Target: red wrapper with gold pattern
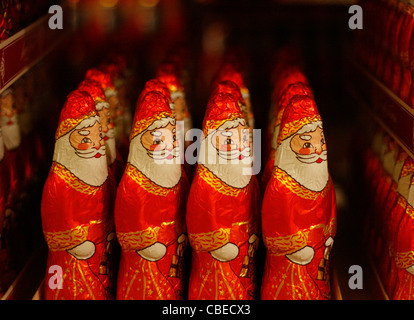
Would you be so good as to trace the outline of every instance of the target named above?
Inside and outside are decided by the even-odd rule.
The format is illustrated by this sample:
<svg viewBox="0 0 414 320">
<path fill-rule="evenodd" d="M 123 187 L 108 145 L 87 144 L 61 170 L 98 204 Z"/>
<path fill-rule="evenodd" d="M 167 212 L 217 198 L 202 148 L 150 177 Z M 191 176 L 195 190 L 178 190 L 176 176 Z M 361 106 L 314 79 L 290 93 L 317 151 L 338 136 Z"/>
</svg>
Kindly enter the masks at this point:
<svg viewBox="0 0 414 320">
<path fill-rule="evenodd" d="M 395 253 L 394 258 L 397 271 L 397 280 L 393 289 L 393 294 L 392 298 L 395 300 L 414 300 L 414 294 L 413 290 L 414 284 L 414 242 L 413 238 L 414 226 L 414 210 L 413 205 L 414 201 L 413 194 L 413 183 L 411 183 L 410 190 L 408 197 L 408 201 L 403 215 L 398 226 L 398 232 L 396 233 L 395 244 Z"/>
<path fill-rule="evenodd" d="M 60 116 L 57 132 L 52 166 L 44 186 L 41 207 L 43 233 L 49 248 L 47 264 L 47 271 L 52 266 L 61 268 L 61 281 L 54 282 L 47 277 L 44 288 L 45 300 L 104 300 L 113 298 L 111 250 L 115 237 L 113 219 L 110 215 L 113 211 L 114 189 L 108 181 L 108 169 L 104 149 L 104 143 L 99 131 L 100 125 L 93 98 L 88 94 L 75 90 L 69 95 Z"/>
<path fill-rule="evenodd" d="M 232 145 L 239 145 L 239 159 L 251 152 L 245 148 L 248 144 L 248 127 L 238 104 L 237 98 L 227 93 L 218 93 L 210 98 L 203 124 L 204 138 L 201 143 L 199 160 L 189 196 L 186 219 L 190 243 L 193 249 L 193 256 L 189 287 L 189 299 L 200 300 L 225 300 L 254 299 L 256 287 L 255 278 L 255 251 L 257 247 L 259 222 L 258 186 L 250 175 L 244 175 L 241 163 L 227 163 L 217 156 L 218 150 L 228 152 L 220 152 L 220 157 L 228 156 L 231 150 L 224 148 L 226 139 L 222 140 L 221 134 L 232 139 Z M 241 141 L 237 139 L 237 130 L 243 133 Z M 214 156 L 215 162 L 210 156 L 210 151 Z"/>
<path fill-rule="evenodd" d="M 390 210 L 388 219 L 385 221 L 386 225 L 385 232 L 385 240 L 386 246 L 383 260 L 378 268 L 383 280 L 385 288 L 390 298 L 395 299 L 408 299 L 409 295 L 405 289 L 408 283 L 404 280 L 411 281 L 409 277 L 403 277 L 407 270 L 400 270 L 400 267 L 404 269 L 409 267 L 402 263 L 401 259 L 405 252 L 406 248 L 410 246 L 410 241 L 406 237 L 407 230 L 403 228 L 405 224 L 403 221 L 408 222 L 412 207 L 408 201 L 410 194 L 412 195 L 412 180 L 414 169 L 414 161 L 411 157 L 407 157 L 404 162 L 398 182 L 398 194 L 394 205 Z"/>
<path fill-rule="evenodd" d="M 300 97 L 293 100 L 286 108 L 283 115 L 279 135 L 275 166 L 265 192 L 262 207 L 262 228 L 263 238 L 267 251 L 261 290 L 261 298 L 265 300 L 279 299 L 283 300 L 306 299 L 330 299 L 329 262 L 329 253 L 332 247 L 336 229 L 336 208 L 334 187 L 328 171 L 327 164 L 326 144 L 323 135 L 322 122 L 313 99 L 308 97 Z"/>
<path fill-rule="evenodd" d="M 167 163 L 157 163 L 152 150 L 162 149 L 163 155 L 166 150 L 175 150 L 178 146 L 173 137 L 175 133 L 175 121 L 167 99 L 160 91 L 150 91 L 138 100 L 130 141 L 130 147 L 127 165 L 118 188 L 115 209 L 115 220 L 118 239 L 122 249 L 117 286 L 117 300 L 172 300 L 184 298 L 183 277 L 183 257 L 187 241 L 185 233 L 185 207 L 189 185 L 187 178 L 181 167 L 179 159 L 168 156 L 164 159 Z"/>
</svg>

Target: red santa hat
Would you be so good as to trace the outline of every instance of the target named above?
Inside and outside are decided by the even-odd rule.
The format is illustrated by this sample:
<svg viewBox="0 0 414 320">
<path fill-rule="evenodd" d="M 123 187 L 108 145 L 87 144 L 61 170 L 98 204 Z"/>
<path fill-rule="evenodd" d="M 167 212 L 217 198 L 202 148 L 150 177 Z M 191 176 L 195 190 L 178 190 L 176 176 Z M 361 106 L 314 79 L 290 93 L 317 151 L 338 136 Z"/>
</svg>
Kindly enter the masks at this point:
<svg viewBox="0 0 414 320">
<path fill-rule="evenodd" d="M 234 65 L 230 63 L 225 63 L 220 69 L 215 78 L 213 82 L 215 86 L 219 82 L 228 80 L 234 82 L 240 89 L 242 95 L 244 96 L 249 93 L 249 92 L 245 84 L 243 76 L 241 72 L 237 69 L 236 69 Z"/>
<path fill-rule="evenodd" d="M 292 65 L 283 69 L 278 75 L 274 85 L 273 92 L 273 101 L 278 104 L 281 95 L 286 88 L 291 84 L 300 82 L 308 86 L 309 86 L 308 80 L 302 68 L 296 65 Z"/>
<path fill-rule="evenodd" d="M 105 94 L 102 88 L 98 82 L 94 80 L 90 79 L 85 79 L 79 84 L 78 89 L 78 90 L 86 92 L 91 95 L 95 102 L 97 111 L 103 110 L 101 109 L 103 108 L 109 108 L 109 104 L 106 99 Z"/>
<path fill-rule="evenodd" d="M 235 96 L 237 99 L 241 104 L 245 104 L 245 102 L 241 94 L 241 91 L 239 86 L 234 82 L 230 80 L 225 80 L 217 83 L 216 84 L 214 89 L 212 95 L 214 95 L 220 92 L 228 93 Z"/>
<path fill-rule="evenodd" d="M 96 116 L 97 118 L 95 103 L 92 97 L 88 93 L 78 90 L 74 90 L 69 94 L 65 103 L 61 111 L 57 130 L 55 136 L 56 140 L 68 133 L 75 128 L 82 122 L 87 119 Z"/>
<path fill-rule="evenodd" d="M 294 97 L 284 111 L 282 116 L 281 125 L 278 138 L 278 145 L 284 140 L 290 137 L 295 133 L 299 133 L 301 129 L 302 129 L 309 124 L 316 122 L 322 126 L 322 120 L 319 114 L 315 101 L 311 97 L 303 96 Z"/>
<path fill-rule="evenodd" d="M 208 103 L 205 115 L 203 122 L 203 132 L 206 137 L 210 130 L 225 129 L 223 126 L 226 122 L 231 121 L 241 121 L 245 123 L 244 115 L 240 109 L 237 98 L 234 96 L 228 93 L 219 92 L 219 93 L 212 95 Z"/>
<path fill-rule="evenodd" d="M 276 116 L 275 126 L 280 125 L 284 110 L 294 97 L 303 96 L 312 98 L 313 94 L 312 90 L 305 84 L 301 82 L 297 82 L 289 85 L 283 92 L 277 104 L 277 108 L 275 108 L 275 118 Z"/>
<path fill-rule="evenodd" d="M 111 76 L 109 73 L 97 68 L 93 68 L 86 71 L 85 79 L 91 79 L 98 82 L 101 86 L 105 93 L 106 98 L 112 97 L 113 96 L 117 94 L 116 89 Z"/>
<path fill-rule="evenodd" d="M 172 100 L 170 92 L 168 88 L 165 83 L 157 79 L 152 79 L 147 81 L 143 89 L 140 94 L 137 105 L 137 107 L 139 102 L 148 92 L 155 91 L 159 92 L 165 96 L 169 102 L 170 103 L 172 103 Z"/>
<path fill-rule="evenodd" d="M 138 101 L 135 112 L 133 125 L 130 137 L 130 141 L 137 135 L 148 129 L 160 127 L 156 125 L 161 122 L 159 121 L 167 117 L 169 122 L 174 121 L 174 117 L 170 108 L 169 102 L 165 96 L 161 92 L 157 91 L 150 91 L 143 96 L 141 100 Z"/>
</svg>

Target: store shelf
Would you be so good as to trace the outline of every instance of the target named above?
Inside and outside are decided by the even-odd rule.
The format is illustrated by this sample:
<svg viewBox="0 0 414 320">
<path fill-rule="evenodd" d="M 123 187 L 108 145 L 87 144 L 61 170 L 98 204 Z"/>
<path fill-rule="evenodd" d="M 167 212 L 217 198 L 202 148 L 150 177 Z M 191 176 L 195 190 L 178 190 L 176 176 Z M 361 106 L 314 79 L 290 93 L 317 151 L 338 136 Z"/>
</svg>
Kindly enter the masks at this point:
<svg viewBox="0 0 414 320">
<path fill-rule="evenodd" d="M 400 145 L 410 156 L 414 158 L 414 109 L 409 106 L 385 85 L 363 67 L 352 61 L 350 65 L 353 76 L 349 78 L 354 82 L 348 84 L 348 89 L 358 103 L 367 110 L 371 115 L 387 132 L 393 139 L 397 141 Z"/>
<path fill-rule="evenodd" d="M 64 39 L 65 35 L 72 29 L 68 26 L 61 29 L 50 29 L 48 23 L 50 15 L 46 15 L 41 18 L 26 28 L 20 31 L 0 44 L 0 94 L 14 82 L 55 48 L 58 43 Z"/>
</svg>

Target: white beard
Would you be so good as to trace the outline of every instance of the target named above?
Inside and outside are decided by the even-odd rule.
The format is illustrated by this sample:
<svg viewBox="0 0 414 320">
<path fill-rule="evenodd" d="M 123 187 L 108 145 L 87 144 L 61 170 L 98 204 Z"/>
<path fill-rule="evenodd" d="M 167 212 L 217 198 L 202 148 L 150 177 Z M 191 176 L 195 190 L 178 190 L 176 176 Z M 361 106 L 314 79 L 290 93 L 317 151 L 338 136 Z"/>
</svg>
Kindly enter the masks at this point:
<svg viewBox="0 0 414 320">
<path fill-rule="evenodd" d="M 393 150 L 384 154 L 383 163 L 384 168 L 387 173 L 392 174 L 393 170 L 395 166 L 396 160 L 396 155 L 397 151 L 395 150 Z"/>
<path fill-rule="evenodd" d="M 7 150 L 11 150 L 15 149 L 19 147 L 21 143 L 21 135 L 20 128 L 17 115 L 14 115 L 11 119 L 4 117 L 1 118 L 1 124 L 3 135 L 4 146 L 5 146 Z M 7 123 L 10 119 L 13 123 L 14 124 L 7 124 Z"/>
<path fill-rule="evenodd" d="M 296 181 L 307 189 L 317 192 L 319 192 L 323 190 L 328 182 L 329 176 L 327 160 L 323 161 L 320 163 L 312 162 L 314 163 L 305 163 L 298 160 L 295 152 L 290 149 L 290 142 L 293 137 L 289 138 L 284 140 L 276 150 L 275 159 L 275 165 L 284 171 Z M 321 154 L 321 159 L 326 159 L 326 152 L 325 155 Z"/>
<path fill-rule="evenodd" d="M 144 174 L 150 180 L 160 186 L 166 188 L 171 188 L 178 184 L 181 177 L 181 165 L 179 157 L 172 159 L 174 161 L 159 161 L 154 159 L 149 156 L 147 150 L 142 145 L 141 140 L 142 134 L 146 131 L 136 136 L 131 140 L 128 158 L 128 162 Z"/>
<path fill-rule="evenodd" d="M 410 174 L 402 177 L 398 180 L 397 191 L 404 199 L 407 199 L 409 195 L 410 189 L 411 191 L 411 186 L 412 174 Z"/>
<path fill-rule="evenodd" d="M 250 151 L 249 149 L 245 149 L 246 158 L 242 160 L 225 160 L 217 155 L 217 149 L 212 144 L 208 142 L 211 138 L 211 134 L 201 141 L 199 159 L 198 157 L 198 162 L 203 165 L 218 178 L 225 183 L 230 186 L 241 189 L 247 186 L 251 180 L 252 168 L 251 164 Z"/>
<path fill-rule="evenodd" d="M 106 134 L 108 138 L 105 142 L 106 152 L 108 165 L 110 165 L 115 162 L 117 156 L 116 151 L 116 150 L 115 129 L 110 129 Z"/>
<path fill-rule="evenodd" d="M 107 159 L 105 155 L 98 158 L 82 158 L 76 154 L 75 150 L 71 145 L 69 141 L 69 137 L 72 131 L 61 137 L 56 141 L 54 150 L 53 161 L 61 164 L 79 179 L 89 185 L 94 186 L 102 186 L 107 179 L 108 173 Z M 102 146 L 101 149 L 106 147 Z"/>
</svg>

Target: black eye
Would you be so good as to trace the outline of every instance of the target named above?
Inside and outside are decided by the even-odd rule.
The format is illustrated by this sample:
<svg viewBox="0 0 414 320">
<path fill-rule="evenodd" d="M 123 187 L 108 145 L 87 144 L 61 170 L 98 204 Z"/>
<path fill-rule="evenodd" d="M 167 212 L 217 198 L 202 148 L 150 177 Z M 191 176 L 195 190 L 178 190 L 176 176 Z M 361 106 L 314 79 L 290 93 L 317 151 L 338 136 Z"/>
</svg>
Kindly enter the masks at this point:
<svg viewBox="0 0 414 320">
<path fill-rule="evenodd" d="M 155 145 L 157 145 L 161 144 L 161 140 L 159 139 L 157 139 L 153 141 L 154 146 Z"/>
<path fill-rule="evenodd" d="M 321 139 L 321 143 L 324 144 L 325 144 L 325 140 L 323 139 Z"/>
<path fill-rule="evenodd" d="M 304 143 L 303 148 L 311 148 L 312 146 L 309 142 L 305 142 L 307 143 Z"/>
<path fill-rule="evenodd" d="M 87 138 L 83 138 L 81 142 L 83 144 L 87 143 L 91 143 L 92 142 L 91 139 Z"/>
<path fill-rule="evenodd" d="M 227 138 L 225 142 L 225 144 L 233 144 L 232 140 L 229 138 Z"/>
<path fill-rule="evenodd" d="M 173 141 L 176 141 L 176 135 L 173 135 Z"/>
</svg>

